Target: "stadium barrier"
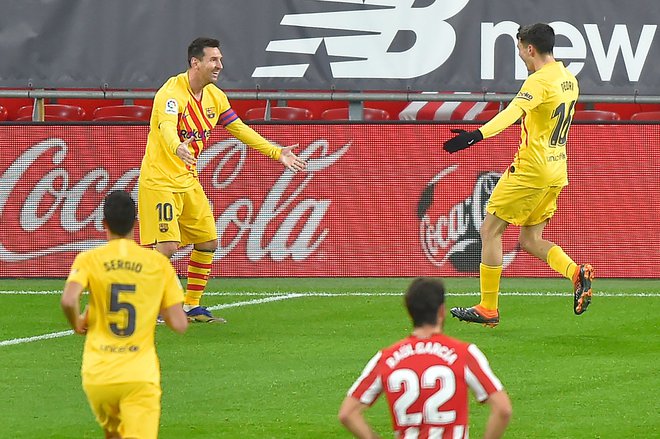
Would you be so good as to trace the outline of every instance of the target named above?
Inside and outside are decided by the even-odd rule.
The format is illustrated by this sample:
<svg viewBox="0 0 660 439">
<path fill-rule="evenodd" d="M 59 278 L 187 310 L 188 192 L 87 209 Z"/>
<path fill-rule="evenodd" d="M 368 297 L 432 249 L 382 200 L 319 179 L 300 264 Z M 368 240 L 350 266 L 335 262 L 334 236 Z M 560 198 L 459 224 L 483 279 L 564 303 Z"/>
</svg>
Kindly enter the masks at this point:
<svg viewBox="0 0 660 439">
<path fill-rule="evenodd" d="M 199 160 L 200 178 L 211 201 L 217 223 L 220 245 L 212 271 L 212 276 L 477 276 L 480 247 L 479 231 L 488 197 L 500 174 L 510 165 L 520 135 L 516 126 L 466 151 L 451 155 L 442 152 L 440 143 L 449 136 L 449 129 L 465 125 L 431 124 L 304 124 L 255 125 L 264 136 L 280 145 L 300 144 L 298 154 L 309 162 L 309 171 L 293 174 L 229 136 L 224 130 L 214 130 Z M 137 180 L 148 129 L 145 125 L 38 125 L 0 125 L 3 153 L 0 157 L 0 277 L 65 277 L 76 252 L 100 244 L 105 237 L 101 222 L 103 196 L 110 190 L 123 188 L 137 195 Z M 639 124 L 575 124 L 571 131 L 568 151 L 570 184 L 560 196 L 559 211 L 547 228 L 546 238 L 559 243 L 578 262 L 587 261 L 596 265 L 599 277 L 660 277 L 660 230 L 657 213 L 660 209 L 660 155 L 650 153 L 660 137 L 660 126 Z M 516 228 L 510 228 L 504 236 L 505 276 L 547 277 L 556 275 L 544 264 L 518 249 Z M 189 246 L 176 253 L 173 264 L 184 275 Z"/>
</svg>

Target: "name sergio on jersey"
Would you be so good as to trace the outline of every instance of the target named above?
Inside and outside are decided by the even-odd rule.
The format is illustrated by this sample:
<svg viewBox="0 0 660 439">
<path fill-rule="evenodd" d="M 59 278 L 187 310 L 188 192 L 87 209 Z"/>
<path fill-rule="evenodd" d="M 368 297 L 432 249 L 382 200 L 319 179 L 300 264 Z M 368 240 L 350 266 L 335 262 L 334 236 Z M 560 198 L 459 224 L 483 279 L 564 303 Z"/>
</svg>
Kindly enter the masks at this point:
<svg viewBox="0 0 660 439">
<path fill-rule="evenodd" d="M 451 365 L 456 361 L 458 357 L 454 350 L 443 345 L 437 342 L 421 342 L 421 341 L 413 345 L 409 343 L 403 345 L 397 350 L 393 352 L 391 357 L 387 358 L 386 363 L 389 368 L 394 369 L 399 362 L 414 355 L 434 355 Z"/>
<path fill-rule="evenodd" d="M 109 271 L 120 270 L 127 270 L 135 272 L 140 273 L 142 269 L 142 263 L 127 260 L 113 259 L 115 260 L 104 261 L 104 267 L 107 273 Z"/>
</svg>

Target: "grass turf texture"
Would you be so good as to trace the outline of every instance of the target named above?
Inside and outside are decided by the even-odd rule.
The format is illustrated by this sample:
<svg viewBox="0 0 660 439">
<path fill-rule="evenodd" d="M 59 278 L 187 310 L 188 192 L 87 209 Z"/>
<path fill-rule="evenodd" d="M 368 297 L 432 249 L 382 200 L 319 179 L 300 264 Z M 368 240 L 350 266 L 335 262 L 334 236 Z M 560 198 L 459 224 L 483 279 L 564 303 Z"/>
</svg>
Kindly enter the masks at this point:
<svg viewBox="0 0 660 439">
<path fill-rule="evenodd" d="M 399 296 L 309 296 L 264 303 L 231 307 L 214 311 L 229 320 L 227 325 L 194 324 L 183 337 L 159 326 L 157 340 L 163 374 L 163 407 L 160 438 L 350 438 L 336 420 L 336 411 L 348 388 L 375 351 L 410 333 L 411 327 Z M 538 296 L 503 295 L 500 299 L 501 324 L 493 330 L 448 319 L 444 331 L 453 336 L 476 343 L 488 356 L 493 368 L 511 395 L 515 413 L 506 438 L 611 438 L 650 437 L 660 430 L 659 407 L 655 392 L 660 386 L 657 367 L 660 342 L 657 327 L 660 304 L 660 280 L 596 280 L 594 301 L 586 314 L 576 317 L 571 312 L 570 282 L 563 279 L 502 279 L 503 293 L 545 293 Z M 59 295 L 1 294 L 0 303 L 5 311 L 0 317 L 0 393 L 0 438 L 95 438 L 101 436 L 80 387 L 79 371 L 83 337 L 71 336 L 3 346 L 2 341 L 68 330 L 59 308 Z M 212 279 L 207 291 L 245 293 L 234 295 L 206 295 L 204 305 L 215 306 L 259 300 L 257 293 L 281 294 L 296 293 L 402 293 L 411 279 L 404 278 L 280 279 Z M 447 306 L 468 306 L 477 302 L 478 278 L 447 278 L 448 291 Z M 63 280 L 3 280 L 1 290 L 61 290 Z M 382 398 L 366 415 L 383 437 L 389 437 L 390 421 Z M 471 401 L 471 437 L 480 437 L 489 410 Z"/>
</svg>

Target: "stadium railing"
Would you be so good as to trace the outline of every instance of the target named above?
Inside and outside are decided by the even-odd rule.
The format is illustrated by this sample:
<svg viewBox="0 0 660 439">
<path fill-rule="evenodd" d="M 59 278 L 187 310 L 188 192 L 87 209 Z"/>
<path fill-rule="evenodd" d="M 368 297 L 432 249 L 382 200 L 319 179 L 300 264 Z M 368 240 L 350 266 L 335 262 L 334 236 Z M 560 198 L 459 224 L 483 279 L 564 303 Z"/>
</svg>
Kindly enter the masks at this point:
<svg viewBox="0 0 660 439">
<path fill-rule="evenodd" d="M 253 102 L 266 102 L 266 105 L 286 106 L 289 101 L 308 102 L 326 102 L 329 108 L 335 108 L 337 101 L 348 102 L 349 120 L 363 120 L 363 110 L 365 102 L 376 103 L 398 103 L 402 105 L 413 102 L 486 102 L 507 103 L 514 98 L 516 94 L 486 92 L 470 93 L 437 92 L 425 93 L 419 91 L 393 92 L 359 92 L 325 91 L 236 91 L 226 90 L 227 95 L 233 104 L 240 101 L 254 101 L 247 105 L 236 105 L 248 108 L 259 106 Z M 0 104 L 9 110 L 9 121 L 14 120 L 11 107 L 8 103 L 12 101 L 19 101 L 21 106 L 31 103 L 33 107 L 32 121 L 43 121 L 43 103 L 62 103 L 62 100 L 94 100 L 95 103 L 108 101 L 108 105 L 115 105 L 119 102 L 131 104 L 141 101 L 148 102 L 153 99 L 156 91 L 104 90 L 84 90 L 0 89 Z M 660 110 L 660 96 L 643 96 L 636 94 L 632 95 L 581 95 L 579 104 L 591 109 L 614 111 L 621 115 L 622 120 L 628 120 L 633 113 Z M 627 107 L 622 111 L 612 108 L 613 106 Z M 398 114 L 391 108 L 386 108 L 390 114 Z"/>
</svg>

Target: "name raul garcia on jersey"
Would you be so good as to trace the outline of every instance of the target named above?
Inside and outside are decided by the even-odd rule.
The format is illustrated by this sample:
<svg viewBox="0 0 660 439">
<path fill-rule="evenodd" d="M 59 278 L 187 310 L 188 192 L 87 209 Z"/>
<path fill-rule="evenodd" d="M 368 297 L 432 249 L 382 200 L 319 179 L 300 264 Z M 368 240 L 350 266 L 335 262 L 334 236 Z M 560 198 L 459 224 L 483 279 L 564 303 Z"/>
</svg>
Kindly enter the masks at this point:
<svg viewBox="0 0 660 439">
<path fill-rule="evenodd" d="M 419 341 L 414 346 L 410 343 L 403 344 L 386 359 L 387 366 L 394 369 L 399 362 L 414 355 L 434 355 L 451 365 L 457 360 L 458 356 L 453 348 L 445 346 L 438 342 L 427 342 Z"/>
</svg>

